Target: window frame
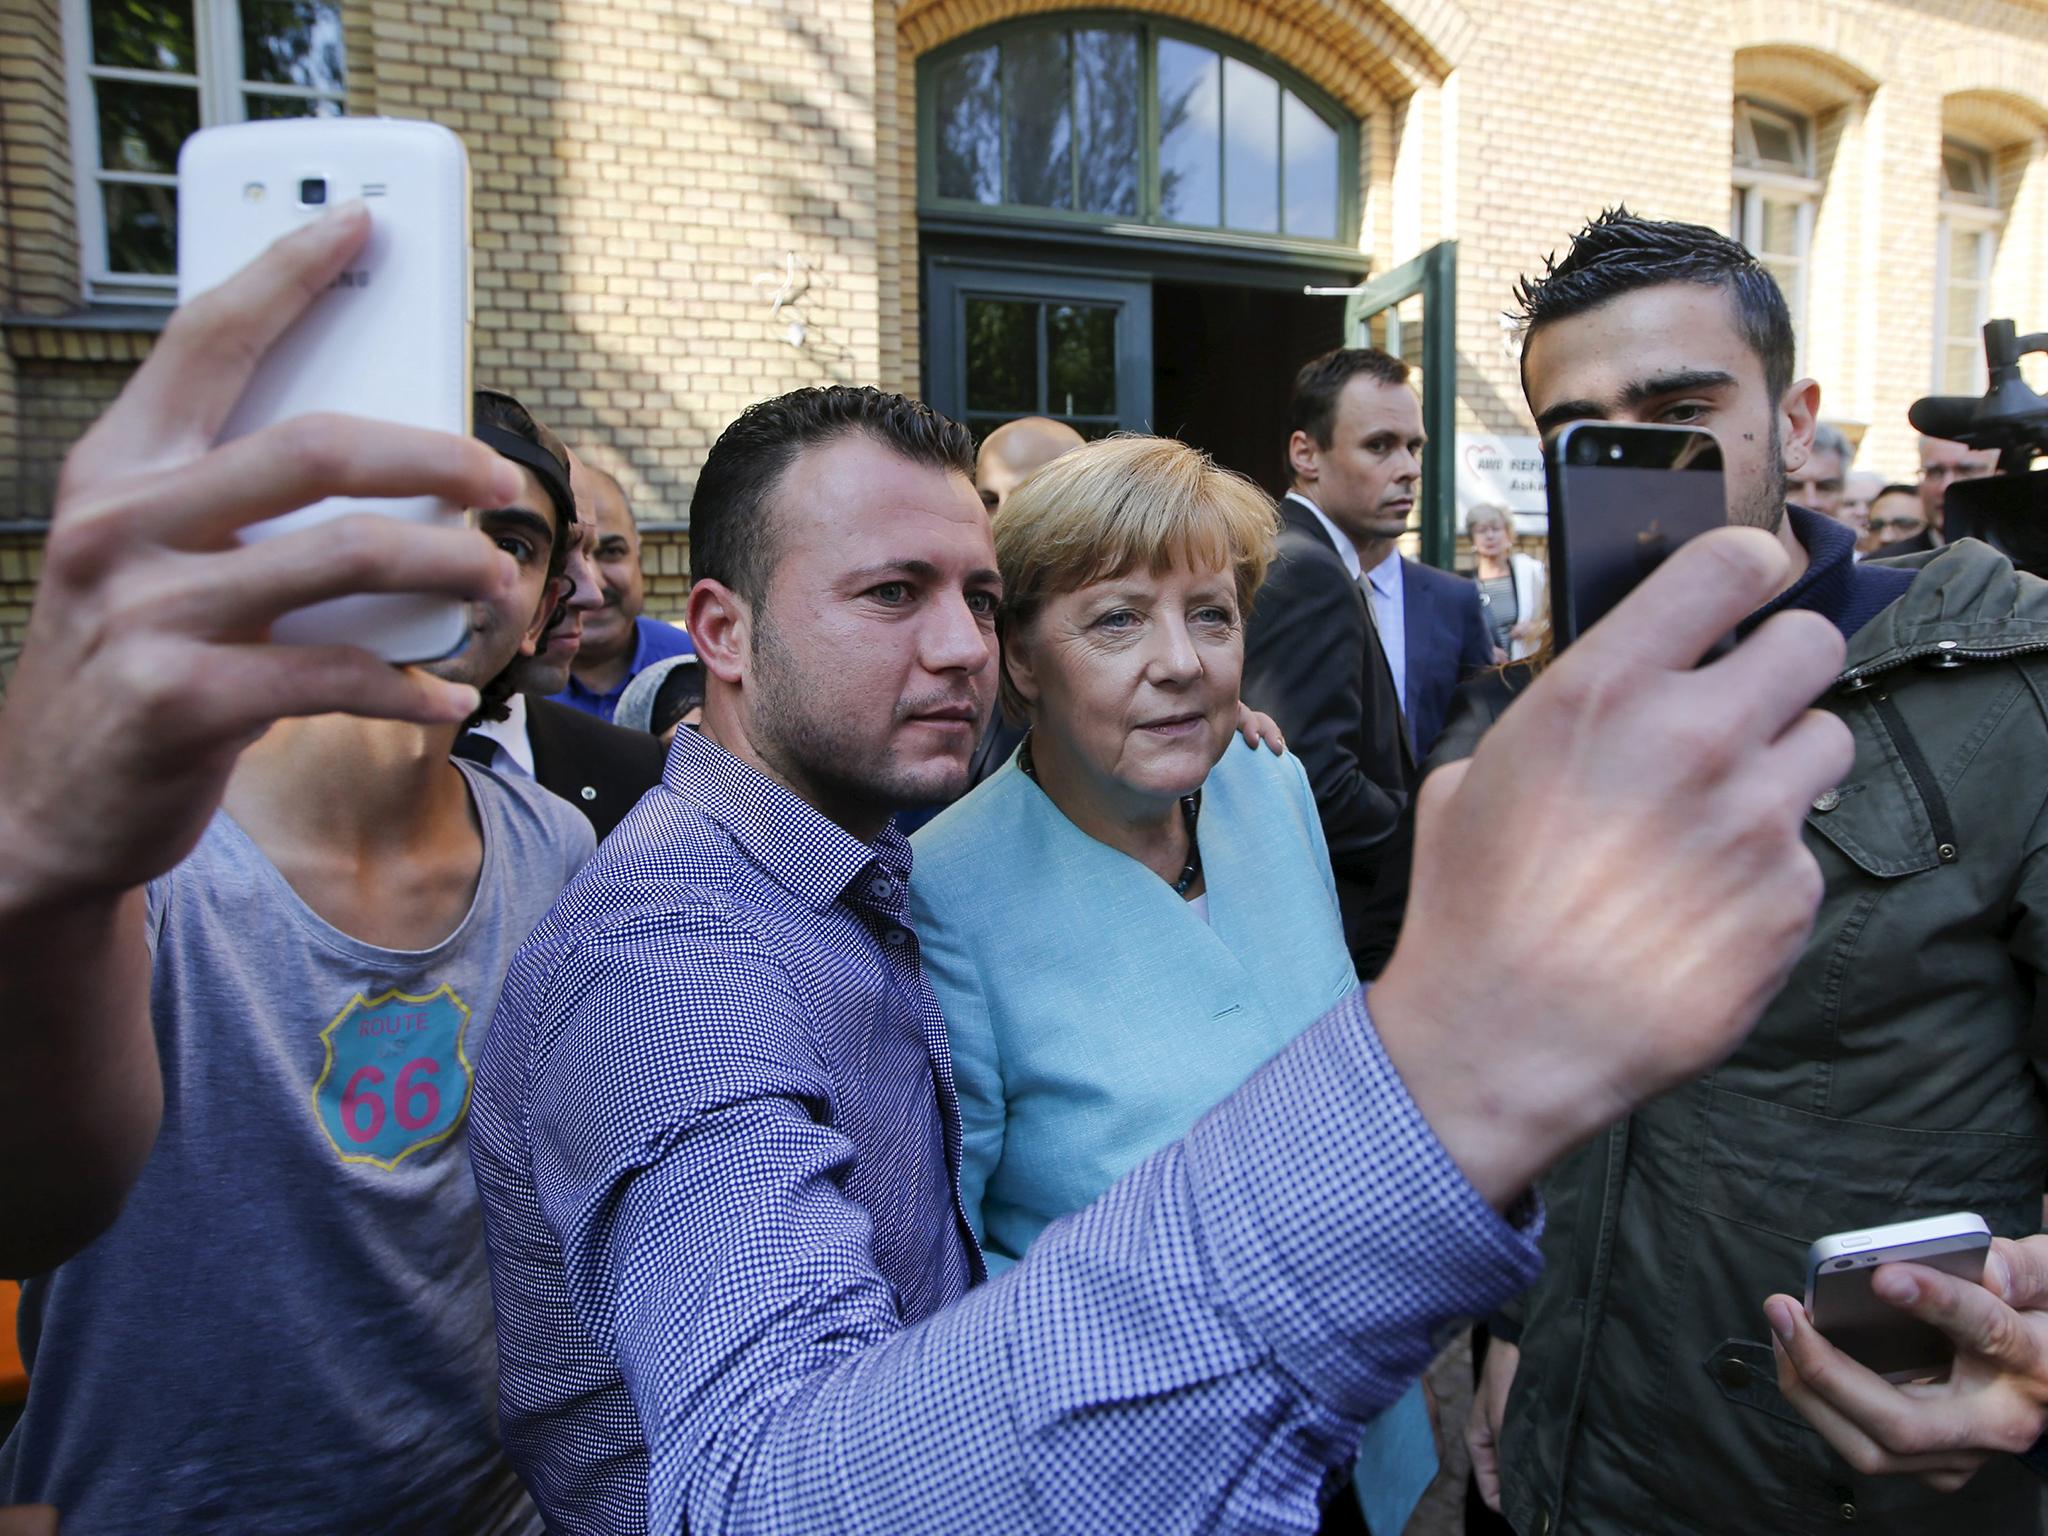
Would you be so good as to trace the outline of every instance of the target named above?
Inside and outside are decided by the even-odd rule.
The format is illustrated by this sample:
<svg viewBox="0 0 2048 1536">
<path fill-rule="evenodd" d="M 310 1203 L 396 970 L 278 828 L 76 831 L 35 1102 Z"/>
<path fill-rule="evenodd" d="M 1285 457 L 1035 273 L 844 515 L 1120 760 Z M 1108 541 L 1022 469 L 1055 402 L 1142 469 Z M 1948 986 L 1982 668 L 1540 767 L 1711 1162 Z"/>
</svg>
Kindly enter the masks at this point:
<svg viewBox="0 0 2048 1536">
<path fill-rule="evenodd" d="M 1787 256 L 1760 251 L 1754 240 L 1759 236 L 1766 199 L 1794 208 L 1796 252 L 1789 258 L 1796 270 L 1795 292 L 1784 295 L 1793 321 L 1797 360 L 1794 368 L 1803 370 L 1814 221 L 1825 185 L 1817 173 L 1814 147 L 1817 124 L 1813 116 L 1739 94 L 1735 99 L 1731 153 L 1731 235 L 1764 262 L 1784 263 Z M 1751 121 L 1757 117 L 1773 119 L 1796 135 L 1802 157 L 1795 169 L 1786 169 L 1787 162 L 1769 162 L 1756 152 Z"/>
<path fill-rule="evenodd" d="M 1938 204 L 1932 389 L 1937 393 L 1978 393 L 1988 386 L 1988 377 L 1980 345 L 1976 351 L 1971 384 L 1958 391 L 1950 387 L 1945 366 L 1950 349 L 1962 339 L 1948 335 L 1948 315 L 1951 279 L 1950 254 L 1953 235 L 1959 231 L 1975 236 L 1979 270 L 1973 281 L 1977 290 L 1976 318 L 1972 341 L 1981 341 L 1981 327 L 1991 316 L 1990 286 L 2005 217 L 1999 198 L 1996 156 L 1992 150 L 1946 135 L 1941 144 L 1940 194 Z M 1981 198 L 1960 197 L 1949 189 L 1946 162 L 1950 154 L 1961 154 L 1975 162 L 1983 173 L 1985 190 Z"/>
<path fill-rule="evenodd" d="M 108 262 L 106 211 L 101 188 L 111 184 L 175 187 L 175 174 L 106 170 L 102 164 L 96 82 L 104 80 L 146 85 L 174 85 L 196 90 L 201 128 L 247 120 L 247 93 L 314 101 L 332 101 L 346 113 L 347 91 L 248 80 L 245 68 L 239 0 L 193 0 L 196 73 L 172 73 L 97 64 L 92 55 L 91 0 L 63 0 L 61 9 L 66 60 L 66 91 L 81 279 L 86 302 L 173 305 L 176 298 L 176 275 L 116 272 Z"/>
<path fill-rule="evenodd" d="M 1144 13 L 1085 9 L 1040 13 L 981 27 L 920 56 L 916 63 L 918 211 L 927 216 L 1014 224 L 1024 222 L 1121 234 L 1144 233 L 1215 239 L 1267 249 L 1357 253 L 1362 223 L 1361 152 L 1364 124 L 1328 93 L 1272 55 L 1221 33 Z M 940 196 L 937 189 L 938 140 L 936 72 L 952 58 L 1035 32 L 1065 33 L 1091 30 L 1128 32 L 1137 35 L 1140 107 L 1137 214 L 1110 214 L 1008 202 L 989 203 Z M 1337 133 L 1337 232 L 1335 238 L 1239 229 L 1226 223 L 1191 225 L 1159 216 L 1160 148 L 1156 46 L 1162 39 L 1183 42 L 1248 65 L 1276 81 L 1283 93 L 1291 93 Z M 1282 148 L 1276 193 L 1285 222 L 1285 152 Z M 1219 163 L 1217 187 L 1219 217 L 1227 207 L 1225 172 Z M 1003 153 L 1007 159 L 1009 118 L 1002 121 Z"/>
</svg>

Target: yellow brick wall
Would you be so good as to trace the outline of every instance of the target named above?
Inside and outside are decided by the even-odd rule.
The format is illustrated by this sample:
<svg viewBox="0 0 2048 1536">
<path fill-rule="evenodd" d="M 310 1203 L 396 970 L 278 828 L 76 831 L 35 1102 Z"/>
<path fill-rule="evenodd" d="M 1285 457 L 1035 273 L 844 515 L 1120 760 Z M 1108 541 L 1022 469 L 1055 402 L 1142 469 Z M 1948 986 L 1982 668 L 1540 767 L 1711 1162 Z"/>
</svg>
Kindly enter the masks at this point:
<svg viewBox="0 0 2048 1536">
<path fill-rule="evenodd" d="M 465 134 L 475 169 L 479 378 L 517 391 L 575 445 L 621 475 L 644 521 L 652 609 L 679 612 L 688 560 L 683 524 L 695 471 L 717 431 L 750 401 L 803 384 L 838 380 L 915 390 L 920 383 L 915 90 L 920 55 L 996 21 L 1064 8 L 1065 0 L 344 0 L 353 110 L 431 117 Z M 1319 85 L 1362 122 L 1362 250 L 1381 271 L 1443 237 L 1460 241 L 1459 390 L 1465 426 L 1525 431 L 1513 346 L 1500 321 L 1513 282 L 1606 202 L 1723 226 L 1728 218 L 1730 105 L 1738 88 L 1770 94 L 1816 114 L 1826 187 L 1816 230 L 1805 348 L 1833 415 L 1869 424 L 1864 462 L 1897 475 L 1912 462 L 1903 406 L 1930 386 L 1938 145 L 1946 128 L 1996 149 L 2009 210 L 1994 282 L 1994 312 L 2048 328 L 2048 6 L 2037 0 L 1620 0 L 1592 7 L 1554 0 L 1135 0 L 1131 8 L 1215 29 L 1268 52 Z M 13 316 L 61 315 L 80 301 L 58 0 L 0 0 L 0 307 Z M 0 479 L 13 517 L 38 516 L 63 445 L 122 376 L 119 360 L 67 361 L 15 327 L 0 358 Z M 19 579 L 0 562 L 0 610 L 19 607 Z M 770 311 L 791 271 L 793 307 Z M 0 624 L 0 674 L 12 632 Z"/>
</svg>

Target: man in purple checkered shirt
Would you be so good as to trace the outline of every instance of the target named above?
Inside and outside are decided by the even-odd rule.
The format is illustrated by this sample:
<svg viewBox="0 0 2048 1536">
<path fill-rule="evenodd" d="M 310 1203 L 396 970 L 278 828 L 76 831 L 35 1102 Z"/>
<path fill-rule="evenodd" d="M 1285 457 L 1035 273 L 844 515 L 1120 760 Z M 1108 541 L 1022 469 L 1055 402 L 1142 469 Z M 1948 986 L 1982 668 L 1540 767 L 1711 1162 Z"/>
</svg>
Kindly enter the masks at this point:
<svg viewBox="0 0 2048 1536">
<path fill-rule="evenodd" d="M 959 793 L 994 690 L 1000 586 L 966 431 L 903 397 L 834 387 L 754 406 L 716 444 L 695 488 L 690 622 L 708 677 L 704 735 L 680 734 L 665 775 L 536 929 L 511 971 L 478 1074 L 470 1136 L 491 1249 L 507 1449 L 555 1531 L 1313 1530 L 1369 1419 L 1414 1380 L 1445 1327 L 1525 1288 L 1538 1266 L 1532 1180 L 1572 1144 L 1731 1049 L 1780 978 L 1812 916 L 1819 876 L 1797 841 L 1800 808 L 1844 771 L 1845 740 L 1805 710 L 1841 657 L 1832 626 L 1778 618 L 1723 662 L 1693 671 L 1699 653 L 1772 590 L 1784 561 L 1764 536 L 1729 530 L 1690 546 L 1551 671 L 1478 753 L 1425 791 L 1409 927 L 1380 984 L 1333 1010 L 1176 1143 L 1040 1238 L 1022 1264 L 989 1284 L 955 1193 L 960 1136 L 946 1037 L 905 912 L 910 853 L 890 813 Z"/>
</svg>

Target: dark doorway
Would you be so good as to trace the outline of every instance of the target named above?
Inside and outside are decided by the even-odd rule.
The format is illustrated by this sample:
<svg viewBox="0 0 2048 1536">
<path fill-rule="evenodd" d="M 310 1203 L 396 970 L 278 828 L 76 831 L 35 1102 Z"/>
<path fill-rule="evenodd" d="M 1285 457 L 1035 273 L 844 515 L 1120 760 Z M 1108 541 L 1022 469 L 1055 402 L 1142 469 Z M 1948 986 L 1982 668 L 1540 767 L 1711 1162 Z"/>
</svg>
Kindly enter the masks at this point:
<svg viewBox="0 0 2048 1536">
<path fill-rule="evenodd" d="M 1302 362 L 1343 343 L 1344 302 L 1279 288 L 1155 282 L 1152 289 L 1153 430 L 1206 450 L 1220 463 L 1248 475 L 1276 496 L 1286 489 L 1283 472 L 1289 387 Z"/>
</svg>

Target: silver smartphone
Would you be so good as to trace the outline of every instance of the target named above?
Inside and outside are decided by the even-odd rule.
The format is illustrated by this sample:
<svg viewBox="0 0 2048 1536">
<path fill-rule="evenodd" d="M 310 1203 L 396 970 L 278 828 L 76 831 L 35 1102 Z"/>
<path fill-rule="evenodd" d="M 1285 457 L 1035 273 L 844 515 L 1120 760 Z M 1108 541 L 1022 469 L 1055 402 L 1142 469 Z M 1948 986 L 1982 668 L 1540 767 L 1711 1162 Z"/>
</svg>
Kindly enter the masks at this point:
<svg viewBox="0 0 2048 1536">
<path fill-rule="evenodd" d="M 1911 1261 L 1974 1283 L 1980 1281 L 1992 1235 L 1985 1221 L 1973 1213 L 1954 1213 L 1822 1237 L 1810 1246 L 1807 1260 L 1806 1307 L 1816 1329 L 1840 1350 L 1891 1382 L 1944 1379 L 1953 1363 L 1954 1347 L 1948 1336 L 1877 1297 L 1870 1286 L 1874 1271 L 1881 1264 Z"/>
<path fill-rule="evenodd" d="M 263 120 L 203 130 L 186 140 L 179 158 L 179 301 L 215 288 L 287 233 L 346 201 L 362 197 L 371 211 L 372 231 L 362 251 L 268 353 L 221 432 L 225 442 L 300 414 L 336 412 L 466 435 L 471 430 L 471 306 L 469 168 L 461 141 L 446 128 L 426 122 L 360 118 Z M 284 615 L 272 628 L 272 639 L 289 643 L 358 645 L 397 663 L 434 659 L 459 651 L 468 632 L 468 610 L 458 599 L 402 594 L 368 594 L 327 601 Z M 256 540 L 364 511 L 425 523 L 463 526 L 468 509 L 427 497 L 392 499 L 332 498 L 254 526 L 243 537 Z"/>
</svg>

